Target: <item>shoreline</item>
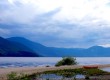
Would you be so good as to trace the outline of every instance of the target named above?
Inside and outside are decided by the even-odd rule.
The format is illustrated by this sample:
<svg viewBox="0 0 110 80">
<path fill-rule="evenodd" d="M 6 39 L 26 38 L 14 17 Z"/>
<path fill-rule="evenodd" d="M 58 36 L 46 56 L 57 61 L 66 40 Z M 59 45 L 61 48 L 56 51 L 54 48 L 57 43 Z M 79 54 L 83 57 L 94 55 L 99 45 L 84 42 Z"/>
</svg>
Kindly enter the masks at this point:
<svg viewBox="0 0 110 80">
<path fill-rule="evenodd" d="M 38 73 L 46 71 L 56 70 L 67 69 L 71 69 L 82 68 L 82 67 L 86 65 L 72 65 L 73 66 L 67 66 L 53 67 L 26 67 L 12 68 L 0 68 L 0 80 L 8 80 L 6 78 L 8 74 L 12 73 L 10 72 L 15 72 L 19 74 L 20 73 L 22 73 L 30 75 L 36 73 Z M 99 70 L 101 68 L 105 68 L 110 67 L 110 64 L 98 65 L 94 64 L 96 65 L 87 65 L 85 66 L 98 66 Z"/>
</svg>

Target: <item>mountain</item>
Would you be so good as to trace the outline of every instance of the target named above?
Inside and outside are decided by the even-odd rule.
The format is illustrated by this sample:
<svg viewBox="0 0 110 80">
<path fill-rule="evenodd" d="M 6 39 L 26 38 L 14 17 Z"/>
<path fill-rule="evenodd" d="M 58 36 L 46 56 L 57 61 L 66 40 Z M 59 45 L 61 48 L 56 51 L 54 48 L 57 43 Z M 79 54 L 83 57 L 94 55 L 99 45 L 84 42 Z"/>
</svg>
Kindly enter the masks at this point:
<svg viewBox="0 0 110 80">
<path fill-rule="evenodd" d="M 26 46 L 20 43 L 10 41 L 1 37 L 0 38 L 0 56 L 3 57 L 32 57 L 38 56 L 40 55 L 36 55 L 38 54 L 36 53 L 32 50 Z"/>
<path fill-rule="evenodd" d="M 20 43 L 28 47 L 36 52 L 38 52 L 40 56 L 41 55 L 42 55 L 46 57 L 56 57 L 69 56 L 79 56 L 79 54 L 76 54 L 81 51 L 78 51 L 82 49 L 76 48 L 72 49 L 74 48 L 61 48 L 47 47 L 43 45 L 36 42 L 33 42 L 25 38 L 21 37 L 10 37 L 12 38 L 7 38 L 7 40 L 15 42 Z M 84 56 L 82 55 L 80 54 L 80 56 Z"/>
<path fill-rule="evenodd" d="M 22 37 L 10 37 L 12 38 L 7 38 L 7 40 L 15 42 L 20 43 L 28 47 L 34 51 L 35 52 L 40 53 L 38 54 L 46 57 L 53 57 L 54 56 L 55 57 L 60 55 L 56 54 L 56 52 L 52 49 L 43 45 L 36 42 L 34 42 Z"/>
<path fill-rule="evenodd" d="M 101 46 L 93 46 L 89 48 L 86 49 L 82 48 L 59 48 L 51 47 L 47 47 L 41 44 L 34 42 L 31 41 L 25 38 L 21 37 L 10 37 L 12 38 L 8 38 L 7 40 L 15 42 L 20 43 L 28 47 L 34 51 L 34 52 L 38 52 L 39 54 L 37 55 L 41 55 L 47 57 L 61 57 L 68 56 L 83 57 L 103 57 L 110 56 L 110 48 L 106 48 Z"/>
<path fill-rule="evenodd" d="M 107 48 L 100 46 L 93 46 L 87 49 L 85 49 L 85 53 L 91 55 L 89 56 L 102 57 L 106 57 L 110 56 L 110 48 L 109 47 Z"/>
</svg>

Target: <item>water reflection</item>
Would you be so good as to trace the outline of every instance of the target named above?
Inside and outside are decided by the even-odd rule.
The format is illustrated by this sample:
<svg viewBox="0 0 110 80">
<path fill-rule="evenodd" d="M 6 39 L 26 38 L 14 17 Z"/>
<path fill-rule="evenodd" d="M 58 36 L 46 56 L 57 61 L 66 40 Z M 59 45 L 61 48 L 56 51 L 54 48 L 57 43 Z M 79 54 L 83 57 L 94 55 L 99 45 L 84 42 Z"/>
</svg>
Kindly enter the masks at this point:
<svg viewBox="0 0 110 80">
<path fill-rule="evenodd" d="M 43 80 L 49 80 L 47 79 L 52 80 L 56 80 L 69 79 L 82 79 L 83 78 L 84 80 L 85 76 L 81 74 L 74 75 L 76 74 L 70 74 L 72 75 L 68 74 L 39 74 L 41 75 L 37 76 L 36 80 L 38 79 L 38 80 L 42 79 Z"/>
<path fill-rule="evenodd" d="M 110 72 L 110 67 L 106 67 L 108 68 L 101 68 L 101 70 L 105 71 Z"/>
</svg>

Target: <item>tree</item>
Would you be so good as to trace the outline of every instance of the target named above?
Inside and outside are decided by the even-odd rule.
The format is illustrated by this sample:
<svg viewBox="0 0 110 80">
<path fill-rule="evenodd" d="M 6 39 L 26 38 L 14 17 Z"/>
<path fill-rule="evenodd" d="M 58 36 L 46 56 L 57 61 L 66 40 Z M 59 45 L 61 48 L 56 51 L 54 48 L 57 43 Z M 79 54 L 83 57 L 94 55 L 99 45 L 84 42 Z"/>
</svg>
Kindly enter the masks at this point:
<svg viewBox="0 0 110 80">
<path fill-rule="evenodd" d="M 66 65 L 76 65 L 77 63 L 75 58 L 71 57 L 64 57 L 64 58 L 55 64 L 55 66 L 59 66 Z"/>
</svg>

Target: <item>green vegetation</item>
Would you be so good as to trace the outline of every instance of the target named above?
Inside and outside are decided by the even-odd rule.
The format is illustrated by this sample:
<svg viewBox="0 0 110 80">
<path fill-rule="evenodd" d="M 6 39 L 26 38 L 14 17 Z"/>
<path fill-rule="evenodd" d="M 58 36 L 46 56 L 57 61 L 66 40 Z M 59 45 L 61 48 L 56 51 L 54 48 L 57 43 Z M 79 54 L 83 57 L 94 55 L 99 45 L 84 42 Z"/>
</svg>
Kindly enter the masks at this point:
<svg viewBox="0 0 110 80">
<path fill-rule="evenodd" d="M 15 80 L 17 78 L 17 74 L 14 72 L 11 73 L 7 75 L 8 80 Z"/>
<path fill-rule="evenodd" d="M 14 72 L 11 72 L 11 73 L 7 75 L 7 80 L 30 80 L 36 77 L 36 74 L 29 75 L 21 73 L 22 74 L 18 74 Z"/>
<path fill-rule="evenodd" d="M 73 75 L 80 74 L 93 76 L 100 75 L 107 74 L 108 72 L 103 71 L 99 69 L 87 69 L 80 68 L 76 69 L 68 69 L 60 70 L 46 71 L 43 73 L 48 74 L 52 74 L 65 75 L 63 76 L 68 75 L 72 76 L 70 75 L 72 74 Z"/>
<path fill-rule="evenodd" d="M 55 66 L 59 66 L 66 65 L 76 65 L 77 63 L 75 58 L 71 57 L 64 57 L 62 60 L 55 64 Z"/>
<path fill-rule="evenodd" d="M 97 76 L 108 74 L 110 74 L 110 73 L 103 71 L 99 69 L 88 69 L 81 68 L 77 69 L 71 69 L 57 70 L 49 71 L 45 71 L 44 74 L 55 74 L 59 76 L 63 76 L 63 78 L 70 78 L 74 80 L 78 80 L 76 79 L 76 75 L 79 75 L 80 74 L 85 76 L 85 80 L 91 80 L 90 77 L 92 76 L 96 77 Z M 94 79 L 95 79 L 95 78 L 94 77 Z"/>
<path fill-rule="evenodd" d="M 13 72 L 7 75 L 8 80 L 33 80 L 37 78 L 39 78 L 39 76 L 43 74 L 48 74 L 46 75 L 50 74 L 54 74 L 60 76 L 62 76 L 64 78 L 73 78 L 71 79 L 76 80 L 76 75 L 79 74 L 85 75 L 85 79 L 89 79 L 90 76 L 97 76 L 101 75 L 110 74 L 110 73 L 103 71 L 99 69 L 89 69 L 79 68 L 77 69 L 69 69 L 57 70 L 47 71 L 40 73 L 30 75 L 22 74 L 18 74 Z M 48 77 L 47 80 L 50 80 Z"/>
</svg>

